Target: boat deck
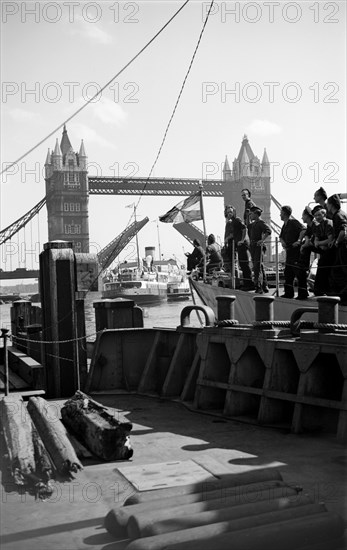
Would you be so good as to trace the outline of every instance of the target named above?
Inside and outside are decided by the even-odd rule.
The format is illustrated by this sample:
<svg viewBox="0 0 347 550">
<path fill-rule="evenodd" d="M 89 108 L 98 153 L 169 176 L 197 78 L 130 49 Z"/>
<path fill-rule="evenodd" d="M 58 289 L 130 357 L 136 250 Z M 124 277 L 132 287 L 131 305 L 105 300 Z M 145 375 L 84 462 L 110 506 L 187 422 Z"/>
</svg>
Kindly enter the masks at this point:
<svg viewBox="0 0 347 550">
<path fill-rule="evenodd" d="M 103 526 L 103 520 L 108 511 L 134 492 L 133 486 L 118 472 L 117 468 L 132 468 L 135 474 L 144 465 L 181 461 L 193 461 L 215 475 L 222 475 L 227 472 L 238 473 L 250 470 L 269 468 L 278 469 L 286 483 L 300 486 L 317 502 L 324 502 L 328 510 L 341 514 L 347 526 L 347 485 L 345 481 L 347 459 L 345 446 L 336 442 L 335 436 L 295 435 L 284 429 L 265 428 L 191 410 L 189 405 L 144 395 L 119 393 L 121 394 L 94 394 L 93 398 L 122 412 L 133 424 L 131 439 L 134 454 L 131 461 L 102 463 L 91 458 L 83 458 L 84 469 L 72 482 L 55 482 L 53 495 L 45 501 L 35 500 L 33 495 L 16 493 L 6 470 L 6 462 L 2 461 L 2 497 L 1 502 L 2 550 L 17 550 L 22 547 L 28 550 L 80 550 L 92 548 L 96 550 L 123 550 L 130 540 L 117 540 L 107 533 Z M 64 400 L 53 402 L 61 406 Z M 341 549 L 347 547 L 347 537 Z"/>
</svg>

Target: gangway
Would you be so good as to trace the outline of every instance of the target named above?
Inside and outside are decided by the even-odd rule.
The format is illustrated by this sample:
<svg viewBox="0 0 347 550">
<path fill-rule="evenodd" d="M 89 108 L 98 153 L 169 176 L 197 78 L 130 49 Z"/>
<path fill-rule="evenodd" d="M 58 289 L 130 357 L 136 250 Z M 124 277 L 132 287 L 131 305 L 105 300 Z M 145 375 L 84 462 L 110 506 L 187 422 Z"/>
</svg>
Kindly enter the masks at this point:
<svg viewBox="0 0 347 550">
<path fill-rule="evenodd" d="M 149 219 L 148 216 L 142 220 L 133 222 L 133 223 L 107 245 L 97 254 L 99 263 L 102 269 L 107 269 L 121 252 L 138 232 L 148 223 Z"/>
</svg>

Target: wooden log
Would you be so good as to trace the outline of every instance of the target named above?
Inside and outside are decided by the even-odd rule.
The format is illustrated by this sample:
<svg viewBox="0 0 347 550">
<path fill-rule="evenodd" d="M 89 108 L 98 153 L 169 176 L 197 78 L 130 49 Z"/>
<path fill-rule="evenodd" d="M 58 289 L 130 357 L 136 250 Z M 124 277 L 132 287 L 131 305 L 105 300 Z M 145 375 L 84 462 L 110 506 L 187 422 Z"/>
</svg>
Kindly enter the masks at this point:
<svg viewBox="0 0 347 550">
<path fill-rule="evenodd" d="M 279 471 L 272 468 L 261 469 L 235 474 L 226 475 L 212 482 L 190 484 L 186 485 L 170 487 L 156 490 L 143 491 L 130 496 L 126 500 L 124 504 L 126 506 L 159 499 L 188 494 L 201 492 L 205 493 L 209 491 L 240 485 L 266 481 L 271 480 L 282 480 L 282 477 Z"/>
<path fill-rule="evenodd" d="M 211 502 L 218 503 L 218 507 L 224 506 L 238 505 L 249 502 L 253 502 L 258 499 L 261 500 L 269 498 L 273 495 L 278 494 L 283 497 L 297 494 L 296 490 L 289 487 L 283 482 L 275 480 L 265 482 L 261 484 L 251 484 L 219 489 L 214 491 L 195 493 L 154 500 L 150 501 L 150 510 L 155 511 L 166 510 L 171 509 L 173 514 L 177 508 L 196 503 L 197 507 L 196 510 L 201 511 L 208 510 Z M 126 535 L 129 518 L 133 515 L 148 511 L 149 507 L 148 502 L 127 506 L 119 506 L 112 509 L 106 516 L 104 524 L 106 529 L 113 535 L 118 536 Z"/>
<path fill-rule="evenodd" d="M 211 542 L 213 548 L 220 550 L 230 550 L 234 548 L 238 550 L 276 550 L 311 549 L 316 543 L 321 550 L 330 550 L 337 547 L 331 544 L 341 540 L 344 530 L 344 523 L 341 517 L 331 512 L 324 512 L 287 521 L 282 521 L 268 525 L 253 527 L 232 532 L 228 532 L 215 537 L 211 540 L 210 538 L 180 542 L 176 544 L 165 544 L 159 548 L 167 550 L 211 550 Z M 132 542 L 126 550 L 136 550 Z M 150 546 L 145 549 L 150 550 Z"/>
<path fill-rule="evenodd" d="M 61 411 L 62 418 L 65 425 L 70 428 L 85 446 L 98 457 L 104 460 L 127 460 L 133 455 L 133 451 L 130 446 L 129 439 L 129 434 L 132 428 L 132 424 L 126 421 L 121 423 L 115 416 L 115 413 L 111 415 L 107 408 L 92 399 L 87 395 L 80 391 L 76 391 L 73 397 L 67 401 Z"/>
<path fill-rule="evenodd" d="M 132 542 L 127 546 L 127 550 L 161 550 L 165 548 L 171 547 L 176 544 L 195 542 L 204 543 L 208 542 L 210 546 L 204 546 L 210 550 L 211 547 L 221 550 L 222 547 L 216 541 L 217 537 L 222 534 L 229 533 L 229 543 L 228 550 L 230 550 L 234 534 L 238 531 L 258 526 L 264 526 L 272 524 L 286 523 L 297 518 L 301 519 L 304 515 L 308 524 L 312 515 L 324 517 L 327 513 L 323 504 L 310 504 L 295 508 L 287 509 L 280 512 L 270 512 L 239 519 L 210 524 L 192 528 L 139 539 Z M 265 545 L 257 547 L 262 550 L 269 547 Z M 279 544 L 277 548 L 283 550 L 283 546 Z M 239 550 L 239 546 L 235 543 L 235 548 Z M 181 549 L 186 548 L 182 544 Z M 296 547 L 292 545 L 291 550 Z"/>
<path fill-rule="evenodd" d="M 28 402 L 28 411 L 46 448 L 48 451 L 57 471 L 62 474 L 70 476 L 83 468 L 68 438 L 65 428 L 62 423 L 58 418 L 51 422 L 48 416 L 48 404 L 43 398 L 37 397 L 31 397 Z"/>
<path fill-rule="evenodd" d="M 29 418 L 23 420 L 23 411 L 24 403 L 21 397 L 17 395 L 16 398 L 10 395 L 5 397 L 0 401 L 1 409 L 1 421 L 10 463 L 10 467 L 13 479 L 17 485 L 25 485 L 27 476 L 35 474 L 35 458 L 32 434 L 32 425 Z"/>
<path fill-rule="evenodd" d="M 309 496 L 301 495 L 296 498 L 284 497 L 281 489 L 267 499 L 263 500 L 256 498 L 256 502 L 246 504 L 238 505 L 234 503 L 230 506 L 219 499 L 210 501 L 203 503 L 192 504 L 174 508 L 143 512 L 130 517 L 127 526 L 127 531 L 129 538 L 133 539 L 144 537 L 153 536 L 178 530 L 188 529 L 213 523 L 217 523 L 270 512 L 281 511 L 289 508 L 311 504 L 313 503 Z M 296 495 L 296 491 L 292 489 L 292 496 Z M 208 504 L 204 510 L 203 506 Z"/>
</svg>

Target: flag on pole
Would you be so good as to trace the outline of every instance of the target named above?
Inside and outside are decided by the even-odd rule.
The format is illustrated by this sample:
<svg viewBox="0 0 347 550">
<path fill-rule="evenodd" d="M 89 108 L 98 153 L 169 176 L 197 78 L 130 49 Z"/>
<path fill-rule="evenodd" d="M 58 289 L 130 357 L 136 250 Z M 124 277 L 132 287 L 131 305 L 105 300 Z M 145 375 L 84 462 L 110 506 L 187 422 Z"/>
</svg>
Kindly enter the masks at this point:
<svg viewBox="0 0 347 550">
<path fill-rule="evenodd" d="M 199 191 L 196 193 L 192 194 L 186 199 L 182 201 L 175 206 L 165 214 L 159 217 L 159 221 L 166 223 L 180 223 L 185 222 L 190 223 L 194 221 L 201 220 L 203 219 L 202 215 L 201 200 L 201 192 Z"/>
</svg>

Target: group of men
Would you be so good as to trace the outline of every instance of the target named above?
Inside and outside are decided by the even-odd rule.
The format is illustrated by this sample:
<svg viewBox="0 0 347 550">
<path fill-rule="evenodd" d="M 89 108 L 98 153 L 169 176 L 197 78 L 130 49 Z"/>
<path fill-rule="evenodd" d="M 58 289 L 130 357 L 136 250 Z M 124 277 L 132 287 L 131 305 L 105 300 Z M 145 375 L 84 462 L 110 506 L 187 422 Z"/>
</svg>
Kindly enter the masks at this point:
<svg viewBox="0 0 347 550">
<path fill-rule="evenodd" d="M 311 262 L 311 253 L 318 255 L 318 262 L 313 291 L 315 295 L 340 295 L 342 303 L 347 303 L 347 214 L 342 211 L 340 197 L 336 193 L 328 198 L 325 190 L 321 187 L 313 194 L 316 205 L 312 208 L 306 206 L 302 213 L 302 223 L 292 217 L 292 208 L 286 205 L 281 207 L 280 217 L 283 223 L 279 237 L 285 253 L 284 284 L 284 298 L 294 298 L 294 281 L 297 280 L 298 292 L 296 299 L 303 300 L 308 298 L 307 278 Z M 221 268 L 223 263 L 226 270 L 232 270 L 237 259 L 242 272 L 243 290 L 253 290 L 257 293 L 268 293 L 268 286 L 263 259 L 266 249 L 266 241 L 271 234 L 271 229 L 261 217 L 263 210 L 252 201 L 250 189 L 242 189 L 241 196 L 245 203 L 243 220 L 236 215 L 236 209 L 231 205 L 226 205 L 224 211 L 225 223 L 224 246 L 220 252 L 213 234 L 209 235 L 206 253 L 198 240 L 194 241 L 194 252 L 188 256 L 188 270 L 201 266 L 207 257 L 206 273 Z M 250 267 L 249 254 L 252 262 L 253 275 Z"/>
</svg>

